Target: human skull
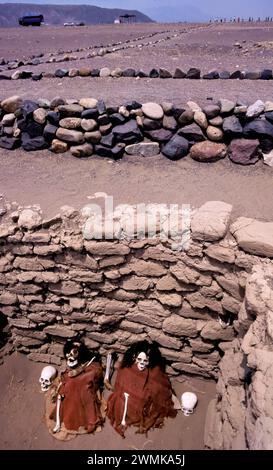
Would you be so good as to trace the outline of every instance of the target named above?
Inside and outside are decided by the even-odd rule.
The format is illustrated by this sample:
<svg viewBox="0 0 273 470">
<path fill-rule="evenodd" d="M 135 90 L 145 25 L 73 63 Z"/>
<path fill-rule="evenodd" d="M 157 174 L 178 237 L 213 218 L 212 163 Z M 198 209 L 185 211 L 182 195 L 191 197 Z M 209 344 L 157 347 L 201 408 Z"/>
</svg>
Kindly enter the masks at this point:
<svg viewBox="0 0 273 470">
<path fill-rule="evenodd" d="M 137 366 L 140 371 L 144 371 L 148 366 L 149 362 L 149 360 L 145 352 L 140 352 L 137 357 L 135 362 Z"/>
<path fill-rule="evenodd" d="M 41 386 L 41 390 L 42 392 L 46 392 L 50 387 L 51 386 L 53 381 L 56 377 L 57 375 L 57 371 L 55 367 L 51 366 L 47 366 L 42 369 L 41 375 L 39 379 L 39 382 Z"/>
<path fill-rule="evenodd" d="M 197 396 L 194 393 L 190 392 L 186 392 L 182 394 L 181 399 L 181 404 L 182 412 L 183 412 L 185 416 L 187 416 L 193 413 L 195 407 L 198 399 L 197 400 Z"/>
<path fill-rule="evenodd" d="M 77 345 L 71 349 L 69 353 L 66 354 L 66 359 L 67 365 L 69 368 L 73 368 L 77 366 L 78 365 L 79 357 L 79 348 Z"/>
</svg>

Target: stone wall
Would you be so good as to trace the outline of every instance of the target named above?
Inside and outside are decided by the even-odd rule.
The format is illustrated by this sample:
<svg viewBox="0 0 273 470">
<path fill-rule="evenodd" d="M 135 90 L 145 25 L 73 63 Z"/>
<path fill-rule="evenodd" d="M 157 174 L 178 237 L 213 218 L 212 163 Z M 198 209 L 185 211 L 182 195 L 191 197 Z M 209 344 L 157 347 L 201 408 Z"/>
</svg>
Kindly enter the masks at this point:
<svg viewBox="0 0 273 470">
<path fill-rule="evenodd" d="M 238 332 L 237 318 L 242 306 L 247 278 L 254 265 L 272 265 L 273 249 L 272 224 L 239 217 L 229 228 L 232 206 L 219 202 L 210 202 L 193 212 L 191 220 L 191 243 L 181 251 L 177 242 L 178 234 L 163 238 L 158 230 L 151 238 L 137 239 L 127 236 L 128 220 L 120 207 L 114 214 L 114 232 L 110 241 L 108 226 L 104 224 L 103 237 L 107 236 L 108 240 L 93 240 L 98 233 L 97 222 L 90 213 L 90 207 L 85 207 L 80 213 L 66 206 L 58 216 L 45 220 L 37 208 L 22 208 L 15 204 L 3 203 L 1 209 L 0 242 L 1 255 L 0 262 L 0 312 L 8 319 L 13 345 L 17 350 L 27 353 L 30 359 L 57 364 L 61 362 L 63 342 L 68 338 L 82 337 L 90 348 L 98 349 L 104 356 L 110 349 L 121 353 L 134 341 L 146 338 L 157 341 L 168 362 L 168 370 L 171 375 L 191 374 L 217 379 L 219 362 Z M 158 208 L 153 205 L 149 212 Z"/>
<path fill-rule="evenodd" d="M 205 434 L 205 444 L 211 449 L 240 449 L 273 450 L 273 397 L 272 393 L 273 381 L 273 299 L 272 291 L 273 283 L 273 268 L 271 264 L 266 266 L 256 266 L 247 282 L 245 298 L 239 312 L 238 319 L 234 325 L 239 334 L 238 338 L 229 344 L 225 355 L 220 364 L 219 380 L 217 386 L 217 398 L 211 401 L 208 411 Z"/>
<path fill-rule="evenodd" d="M 2 100 L 0 108 L 0 147 L 10 150 L 21 147 L 27 151 L 48 149 L 56 153 L 62 153 L 69 150 L 74 157 L 89 157 L 94 154 L 98 156 L 119 159 L 125 154 L 151 157 L 161 152 L 167 159 L 178 160 L 188 155 L 195 160 L 203 162 L 212 162 L 227 156 L 235 163 L 244 165 L 255 164 L 263 156 L 265 163 L 273 164 L 273 102 L 268 101 L 264 103 L 260 100 L 249 106 L 243 103 L 222 99 L 215 103 L 211 102 L 202 107 L 191 101 L 184 106 L 176 106 L 171 103 L 139 103 L 133 100 L 124 103 L 120 106 L 106 106 L 103 101 L 92 98 L 83 98 L 78 101 L 56 97 L 51 101 L 40 99 L 36 101 L 24 100 L 19 95 Z"/>
</svg>

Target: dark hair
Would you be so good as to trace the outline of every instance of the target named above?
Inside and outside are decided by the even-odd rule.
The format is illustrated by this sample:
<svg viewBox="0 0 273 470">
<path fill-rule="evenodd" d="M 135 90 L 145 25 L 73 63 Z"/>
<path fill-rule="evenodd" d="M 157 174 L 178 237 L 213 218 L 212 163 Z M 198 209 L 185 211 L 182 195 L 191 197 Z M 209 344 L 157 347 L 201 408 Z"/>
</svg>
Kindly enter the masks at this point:
<svg viewBox="0 0 273 470">
<path fill-rule="evenodd" d="M 161 354 L 158 346 L 156 342 L 149 343 L 146 339 L 132 344 L 125 353 L 121 364 L 121 368 L 130 367 L 133 365 L 139 353 L 144 352 L 149 359 L 149 363 L 148 367 L 151 368 L 158 366 L 163 369 L 165 368 L 165 361 Z"/>
<path fill-rule="evenodd" d="M 70 353 L 72 349 L 77 348 L 79 353 L 78 358 L 78 363 L 80 364 L 84 364 L 84 363 L 89 361 L 90 360 L 95 356 L 94 362 L 95 361 L 100 363 L 101 359 L 100 355 L 96 352 L 90 351 L 87 347 L 82 341 L 74 340 L 67 340 L 64 346 L 63 351 L 64 356 L 65 356 Z"/>
</svg>

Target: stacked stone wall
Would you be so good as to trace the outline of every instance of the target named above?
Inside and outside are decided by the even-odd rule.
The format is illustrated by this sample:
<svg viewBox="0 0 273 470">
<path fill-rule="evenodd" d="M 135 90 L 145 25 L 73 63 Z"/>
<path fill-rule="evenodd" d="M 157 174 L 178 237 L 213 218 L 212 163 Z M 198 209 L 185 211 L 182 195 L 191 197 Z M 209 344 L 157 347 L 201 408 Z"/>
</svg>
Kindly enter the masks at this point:
<svg viewBox="0 0 273 470">
<path fill-rule="evenodd" d="M 190 100 L 185 106 L 177 106 L 172 103 L 166 102 L 160 104 L 149 102 L 142 104 L 134 100 L 128 101 L 118 106 L 106 106 L 103 100 L 91 98 L 83 98 L 79 100 L 67 100 L 57 97 L 50 101 L 45 99 L 25 100 L 18 95 L 2 100 L 0 108 L 0 147 L 11 150 L 21 147 L 25 151 L 48 149 L 56 153 L 63 153 L 69 150 L 74 157 L 89 157 L 94 155 L 116 159 L 120 159 L 124 154 L 141 155 L 147 158 L 161 153 L 170 160 L 178 160 L 188 155 L 199 162 L 212 162 L 228 156 L 232 162 L 243 165 L 252 165 L 258 162 L 260 158 L 264 158 L 265 163 L 273 164 L 273 102 L 259 100 L 248 106 L 243 103 L 222 99 L 217 102 L 210 102 L 202 107 Z"/>
<path fill-rule="evenodd" d="M 93 218 L 87 218 L 88 207 L 79 212 L 65 206 L 59 215 L 45 221 L 38 209 L 19 207 L 15 204 L 2 204 L 0 233 L 0 311 L 8 320 L 13 345 L 16 349 L 26 353 L 31 359 L 60 365 L 63 344 L 67 338 L 83 337 L 90 348 L 98 349 L 104 356 L 109 349 L 122 353 L 134 341 L 146 338 L 157 341 L 168 362 L 168 370 L 171 375 L 190 374 L 216 379 L 218 375 L 218 365 L 229 344 L 237 335 L 236 321 L 243 301 L 247 277 L 254 265 L 271 263 L 270 259 L 263 256 L 273 257 L 272 228 L 271 223 L 261 223 L 264 232 L 255 235 L 255 220 L 240 218 L 229 227 L 232 207 L 226 203 L 210 202 L 194 212 L 191 221 L 191 243 L 181 252 L 170 238 L 160 239 L 158 232 L 153 238 L 129 239 L 123 230 L 121 220 L 118 233 L 114 233 L 111 240 L 95 240 L 90 238 L 97 232 Z"/>
<path fill-rule="evenodd" d="M 217 385 L 217 397 L 210 403 L 207 415 L 205 434 L 205 443 L 209 448 L 235 450 L 241 449 L 264 450 L 273 450 L 273 413 L 272 398 L 273 376 L 273 303 L 272 289 L 273 283 L 273 269 L 271 265 L 255 266 L 246 286 L 245 298 L 239 312 L 238 319 L 235 326 L 238 332 L 238 336 L 233 342 L 229 343 L 228 348 L 219 366 L 219 377 Z"/>
</svg>

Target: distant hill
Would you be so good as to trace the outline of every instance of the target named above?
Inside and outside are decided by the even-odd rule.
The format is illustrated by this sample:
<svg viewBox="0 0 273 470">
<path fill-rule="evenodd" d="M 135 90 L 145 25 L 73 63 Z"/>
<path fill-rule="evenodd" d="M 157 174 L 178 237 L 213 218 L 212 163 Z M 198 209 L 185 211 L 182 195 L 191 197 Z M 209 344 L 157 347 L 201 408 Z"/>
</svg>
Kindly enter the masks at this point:
<svg viewBox="0 0 273 470">
<path fill-rule="evenodd" d="M 55 25 L 60 25 L 66 22 L 83 22 L 86 24 L 102 24 L 113 23 L 115 19 L 122 15 L 128 14 L 135 15 L 135 22 L 149 22 L 153 21 L 147 16 L 136 10 L 113 9 L 101 8 L 96 6 L 84 5 L 43 5 L 23 3 L 5 3 L 0 5 L 0 27 L 11 27 L 18 26 L 18 18 L 32 12 L 44 15 L 44 20 L 46 24 Z"/>
</svg>

